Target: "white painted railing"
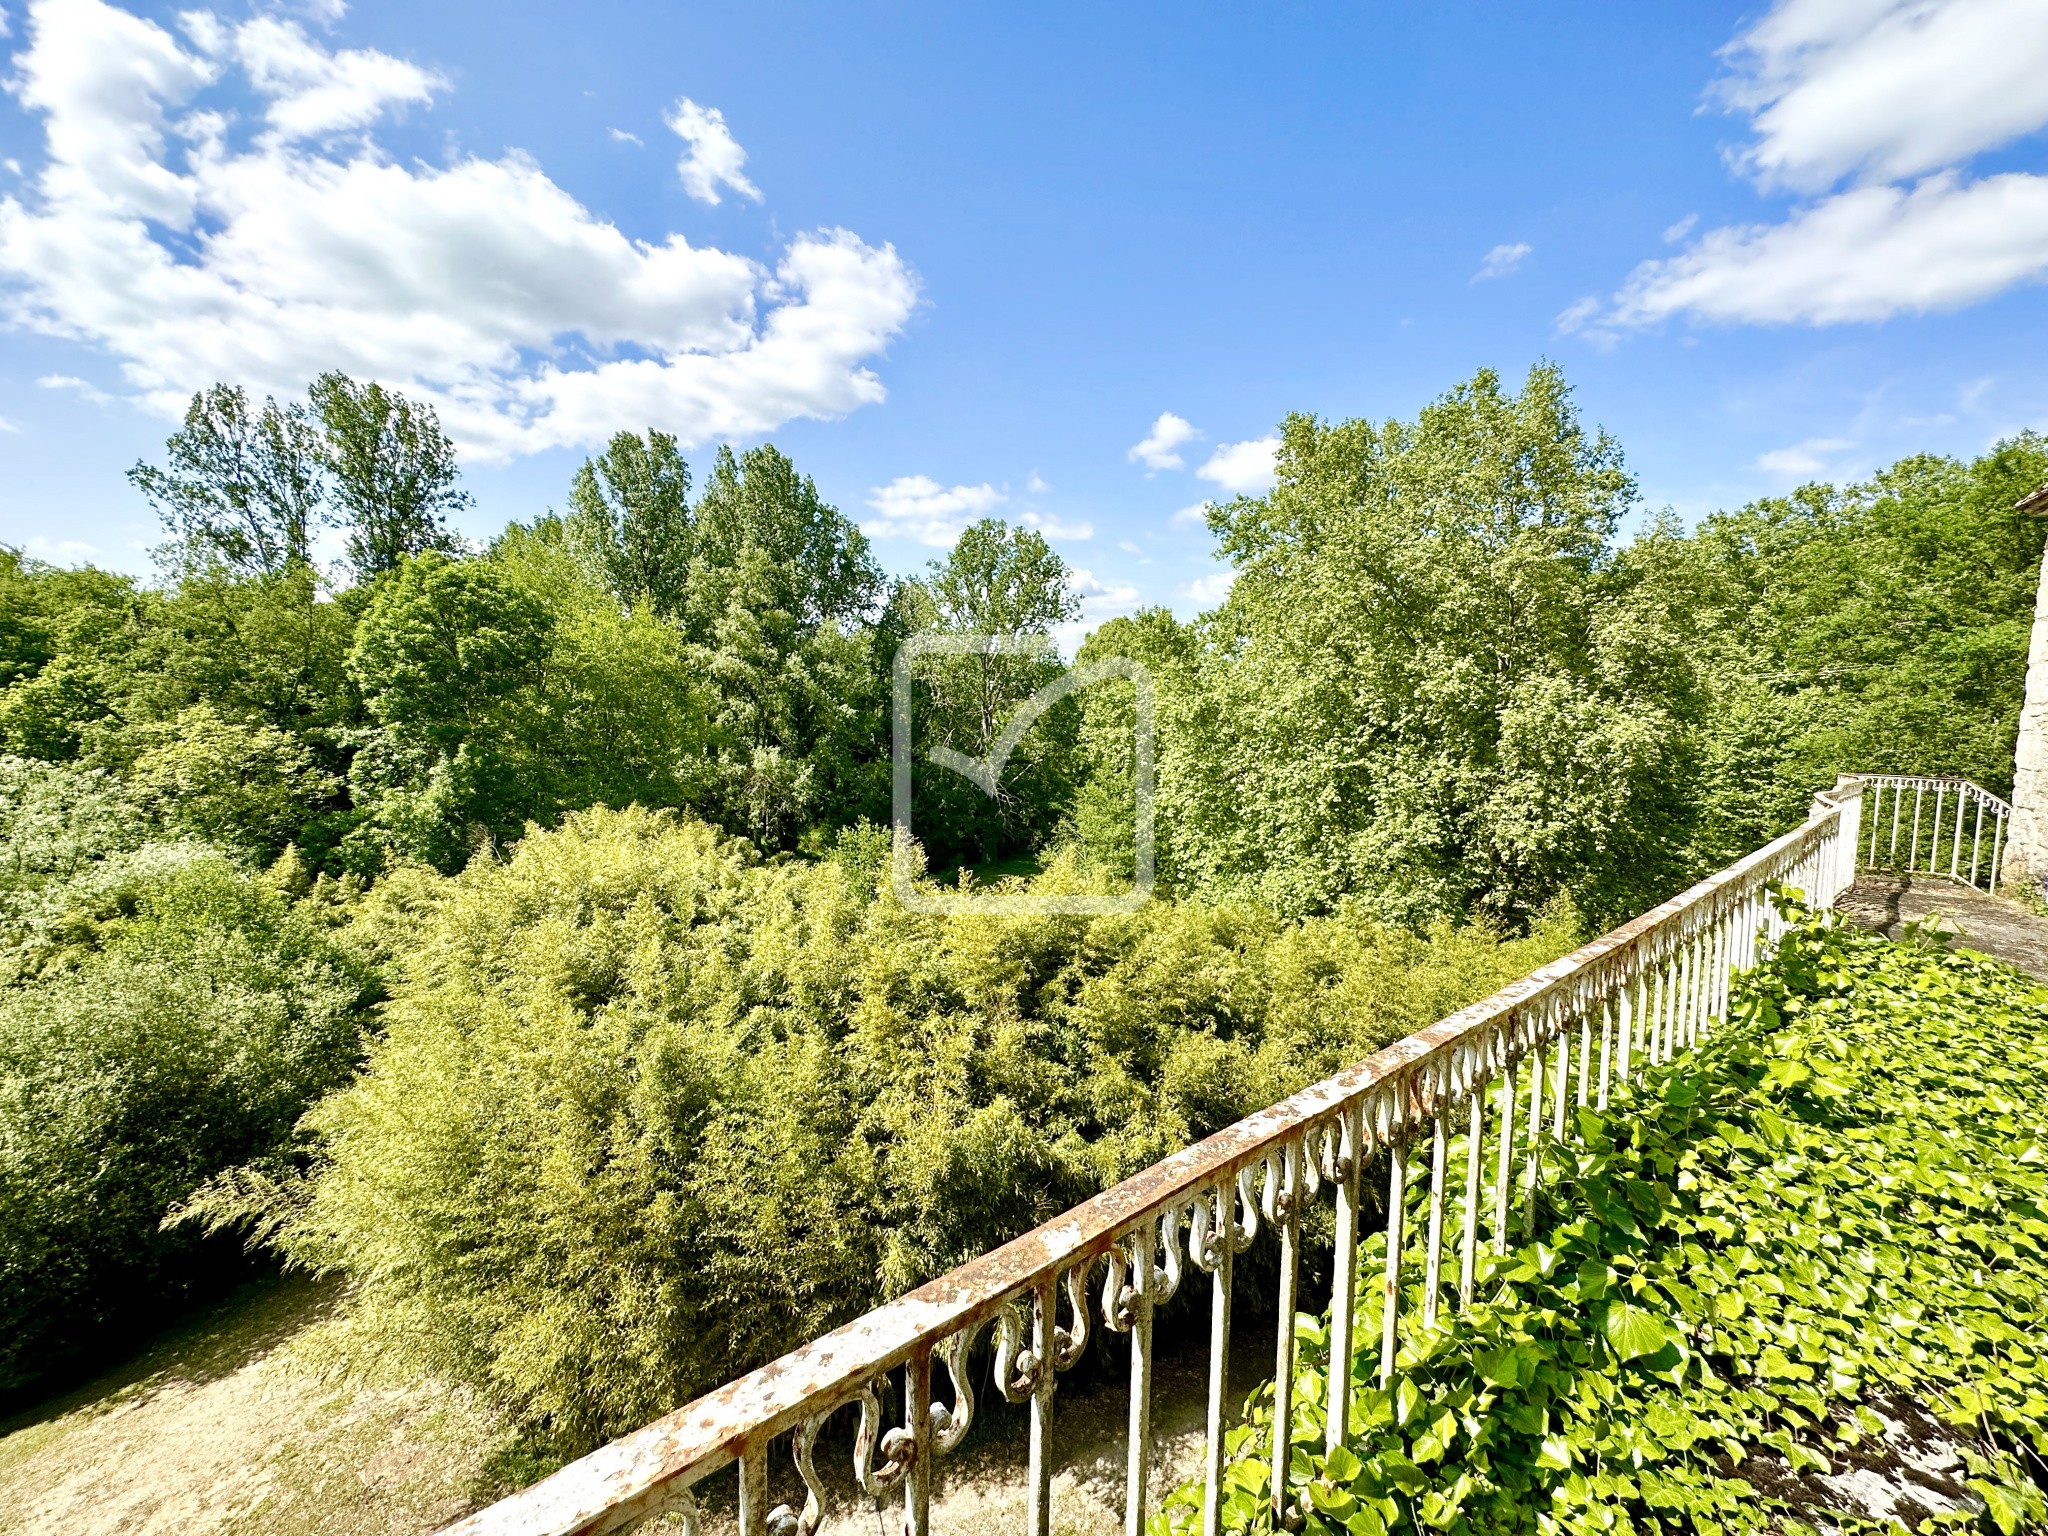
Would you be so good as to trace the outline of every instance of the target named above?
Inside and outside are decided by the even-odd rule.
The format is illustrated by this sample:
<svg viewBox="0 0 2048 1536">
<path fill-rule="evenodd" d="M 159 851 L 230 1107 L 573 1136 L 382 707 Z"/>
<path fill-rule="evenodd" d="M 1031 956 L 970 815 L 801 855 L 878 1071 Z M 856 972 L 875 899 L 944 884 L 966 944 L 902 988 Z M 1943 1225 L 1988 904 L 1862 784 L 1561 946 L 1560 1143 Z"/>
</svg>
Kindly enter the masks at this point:
<svg viewBox="0 0 2048 1536">
<path fill-rule="evenodd" d="M 696 1527 L 695 1485 L 736 1460 L 741 1536 L 816 1531 L 827 1500 L 813 1457 L 821 1427 L 843 1407 L 859 1410 L 852 1481 L 868 1499 L 900 1499 L 908 1536 L 927 1536 L 936 1464 L 965 1434 L 974 1414 L 976 1364 L 992 1363 L 996 1390 L 1029 1406 L 1028 1531 L 1046 1536 L 1051 1527 L 1051 1432 L 1058 1375 L 1080 1360 L 1092 1331 L 1090 1293 L 1099 1270 L 1102 1324 L 1130 1339 L 1125 1530 L 1138 1536 L 1152 1510 L 1151 1421 L 1153 1314 L 1195 1270 L 1210 1278 L 1204 1531 L 1220 1527 L 1234 1268 L 1264 1228 L 1275 1235 L 1279 1267 L 1270 1494 L 1278 1524 L 1296 1525 L 1298 1492 L 1287 1483 L 1302 1224 L 1308 1202 L 1327 1188 L 1336 1208 L 1325 1439 L 1333 1447 L 1347 1438 L 1349 1381 L 1362 1321 L 1356 1314 L 1361 1219 L 1376 1207 L 1387 1221 L 1386 1265 L 1376 1288 L 1379 1378 L 1392 1380 L 1404 1327 L 1471 1303 L 1481 1233 L 1499 1253 L 1533 1222 L 1543 1143 L 1577 1135 L 1571 1104 L 1606 1107 L 1613 1084 L 1684 1049 L 1725 1016 L 1730 980 L 1781 927 L 1766 888 L 1782 882 L 1827 907 L 1853 880 L 1864 783 L 1848 778 L 1816 798 L 1808 821 L 1754 854 L 1557 962 L 1119 1184 L 1041 1227 L 628 1435 L 453 1527 L 464 1536 L 556 1536 L 613 1530 L 663 1510 Z M 804 1508 L 768 1507 L 769 1456 L 781 1442 L 807 1489 Z M 1428 1179 L 1423 1231 L 1406 1230 L 1409 1182 Z M 898 1423 L 884 1424 L 884 1403 L 906 1404 Z M 948 1401 L 934 1392 L 939 1367 L 948 1381 Z M 1382 1177 L 1385 1202 L 1368 1200 Z"/>
<path fill-rule="evenodd" d="M 1965 779 L 1872 774 L 1861 776 L 1865 787 L 1865 839 L 1862 862 L 1873 869 L 1930 874 L 1997 893 L 2011 805 Z"/>
</svg>

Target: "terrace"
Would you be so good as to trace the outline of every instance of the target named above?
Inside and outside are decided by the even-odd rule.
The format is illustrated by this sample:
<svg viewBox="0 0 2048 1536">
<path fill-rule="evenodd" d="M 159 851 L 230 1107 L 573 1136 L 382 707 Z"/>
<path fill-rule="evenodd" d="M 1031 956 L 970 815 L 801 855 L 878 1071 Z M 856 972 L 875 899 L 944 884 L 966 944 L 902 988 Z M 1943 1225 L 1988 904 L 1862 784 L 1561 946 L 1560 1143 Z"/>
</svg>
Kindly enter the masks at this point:
<svg viewBox="0 0 2048 1536">
<path fill-rule="evenodd" d="M 1020 1238 L 681 1408 L 451 1528 L 459 1536 L 555 1536 L 616 1530 L 664 1513 L 694 1531 L 706 1505 L 733 1503 L 742 1536 L 815 1532 L 828 1515 L 898 1506 L 904 1531 L 926 1536 L 946 1462 L 973 1425 L 979 1391 L 1026 1406 L 1025 1527 L 1037 1536 L 1056 1529 L 1054 1428 L 1062 1379 L 1104 1331 L 1128 1367 L 1121 1520 L 1129 1536 L 1151 1529 L 1164 1499 L 1154 1411 L 1167 1302 L 1189 1288 L 1206 1290 L 1206 1417 L 1196 1480 L 1181 1494 L 1175 1528 L 1299 1528 L 1317 1508 L 1303 1473 L 1305 1446 L 1325 1485 L 1359 1435 L 1362 1397 L 1398 1391 L 1440 1324 L 1483 1302 L 1485 1279 L 1536 1226 L 1551 1154 L 1581 1144 L 1606 1113 L 1641 1109 L 1632 1086 L 1715 1034 L 1730 1016 L 1731 981 L 1784 936 L 1788 920 L 1770 892 L 1788 886 L 1882 928 L 1930 909 L 1930 888 L 1985 902 L 1997 885 L 2010 807 L 1965 781 L 1850 776 L 1815 798 L 1806 822 L 1715 876 L 1496 994 L 1161 1162 Z M 1256 1263 L 1272 1278 L 1271 1366 L 1262 1383 L 1233 1378 L 1239 1279 Z M 855 1417 L 850 1487 L 838 1495 L 817 1464 L 841 1412 Z M 2007 903 L 1996 903 L 2014 944 L 2040 944 Z M 1302 1288 L 1305 1252 L 1330 1276 L 1326 1296 Z M 699 1491 L 736 1465 L 736 1494 Z M 1239 1429 L 1239 1405 L 1256 1384 L 1259 1410 Z M 1326 1321 L 1304 1331 L 1296 1314 L 1323 1310 Z M 1172 1326 L 1199 1329 L 1183 1303 Z"/>
</svg>

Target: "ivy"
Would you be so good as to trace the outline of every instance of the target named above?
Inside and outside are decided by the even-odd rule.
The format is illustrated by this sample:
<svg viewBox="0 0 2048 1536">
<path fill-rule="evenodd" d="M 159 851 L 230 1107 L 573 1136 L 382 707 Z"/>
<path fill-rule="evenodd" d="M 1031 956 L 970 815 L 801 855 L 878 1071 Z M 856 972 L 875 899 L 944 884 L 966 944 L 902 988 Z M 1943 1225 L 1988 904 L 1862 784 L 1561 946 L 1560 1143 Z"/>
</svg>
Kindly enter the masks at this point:
<svg viewBox="0 0 2048 1536">
<path fill-rule="evenodd" d="M 1422 1328 L 1420 1283 L 1405 1290 L 1403 1339 L 1393 1391 L 1380 1388 L 1376 1348 L 1354 1353 L 1348 1449 L 1323 1453 L 1327 1324 L 1301 1316 L 1289 1489 L 1310 1533 L 1703 1531 L 1709 1533 L 1878 1528 L 1820 1478 L 1885 1461 L 1884 1418 L 1947 1431 L 1962 1451 L 1948 1478 L 1983 1511 L 1913 1518 L 1921 1531 L 1962 1524 L 2004 1534 L 2048 1525 L 2048 990 L 2002 964 L 1915 940 L 1897 944 L 1836 925 L 1779 897 L 1792 926 L 1771 959 L 1737 983 L 1731 1022 L 1713 1038 L 1617 1094 L 1608 1114 L 1578 1109 L 1576 1141 L 1548 1146 L 1532 1234 L 1504 1255 L 1481 1254 L 1475 1305 Z M 1266 1528 L 1271 1385 L 1228 1441 L 1226 1529 Z M 1200 1485 L 1177 1489 L 1152 1523 L 1159 1536 L 1199 1527 Z M 1384 1237 L 1361 1247 L 1363 1330 L 1371 1333 Z"/>
</svg>

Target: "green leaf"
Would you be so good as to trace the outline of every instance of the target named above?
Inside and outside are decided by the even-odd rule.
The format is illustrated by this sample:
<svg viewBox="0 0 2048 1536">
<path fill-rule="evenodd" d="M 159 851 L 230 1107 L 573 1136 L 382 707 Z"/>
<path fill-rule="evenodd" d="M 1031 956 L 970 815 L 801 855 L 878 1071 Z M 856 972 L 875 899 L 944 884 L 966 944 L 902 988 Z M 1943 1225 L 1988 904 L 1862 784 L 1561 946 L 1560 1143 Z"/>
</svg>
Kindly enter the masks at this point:
<svg viewBox="0 0 2048 1536">
<path fill-rule="evenodd" d="M 1570 1447 L 1562 1437 L 1551 1436 L 1544 1439 L 1536 1459 L 1538 1466 L 1569 1472 L 1572 1465 Z"/>
<path fill-rule="evenodd" d="M 1673 1340 L 1662 1322 L 1651 1312 L 1626 1300 L 1608 1302 L 1600 1326 L 1610 1346 L 1621 1360 L 1626 1361 L 1657 1353 Z"/>
</svg>

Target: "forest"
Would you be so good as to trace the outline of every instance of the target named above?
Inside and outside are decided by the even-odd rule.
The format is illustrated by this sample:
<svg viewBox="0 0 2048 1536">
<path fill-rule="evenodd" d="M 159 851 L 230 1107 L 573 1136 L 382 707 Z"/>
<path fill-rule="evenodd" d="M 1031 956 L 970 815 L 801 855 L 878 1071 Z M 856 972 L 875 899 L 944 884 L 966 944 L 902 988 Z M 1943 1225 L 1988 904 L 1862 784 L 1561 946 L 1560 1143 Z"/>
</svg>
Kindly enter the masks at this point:
<svg viewBox="0 0 2048 1536">
<path fill-rule="evenodd" d="M 1135 912 L 1097 917 L 910 913 L 890 892 L 890 683 L 897 647 L 928 632 L 1046 637 L 1040 654 L 936 657 L 919 664 L 914 860 L 932 882 L 1110 892 L 1129 883 L 1133 854 L 1132 686 L 1105 682 L 1047 711 L 1011 757 L 996 795 L 922 763 L 936 746 L 982 755 L 1015 705 L 1066 667 L 1049 638 L 1080 612 L 1068 567 L 1037 532 L 987 519 L 915 578 L 887 576 L 858 527 L 772 444 L 691 460 L 661 431 L 620 431 L 546 509 L 478 547 L 453 531 L 467 504 L 454 448 L 428 407 L 334 373 L 282 404 L 224 384 L 198 395 L 160 457 L 129 474 L 165 527 L 152 580 L 0 556 L 0 1399 L 47 1393 L 249 1267 L 282 1263 L 346 1278 L 352 1309 L 395 1355 L 474 1384 L 554 1454 L 587 1448 L 949 1267 L 1646 908 L 1794 823 L 1839 770 L 1959 774 L 2007 794 L 2044 529 L 2012 506 L 2048 476 L 2048 440 L 2022 433 L 1970 461 L 1928 455 L 1683 523 L 1644 504 L 1619 443 L 1582 420 L 1559 369 L 1539 364 L 1516 387 L 1483 370 L 1401 421 L 1286 419 L 1274 490 L 1211 507 L 1208 532 L 1236 579 L 1221 606 L 1187 621 L 1159 608 L 1102 623 L 1078 658 L 1133 657 L 1156 680 L 1158 896 Z"/>
</svg>

